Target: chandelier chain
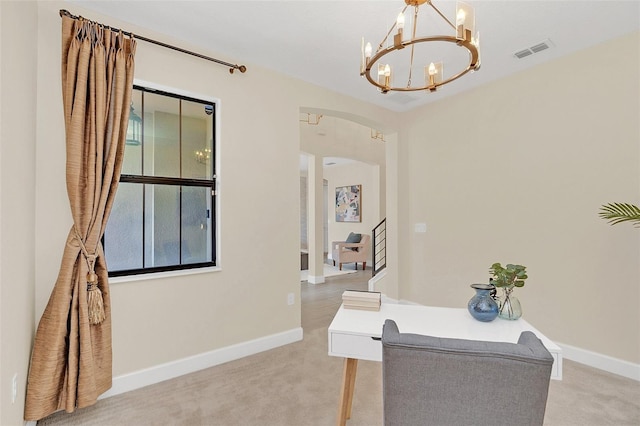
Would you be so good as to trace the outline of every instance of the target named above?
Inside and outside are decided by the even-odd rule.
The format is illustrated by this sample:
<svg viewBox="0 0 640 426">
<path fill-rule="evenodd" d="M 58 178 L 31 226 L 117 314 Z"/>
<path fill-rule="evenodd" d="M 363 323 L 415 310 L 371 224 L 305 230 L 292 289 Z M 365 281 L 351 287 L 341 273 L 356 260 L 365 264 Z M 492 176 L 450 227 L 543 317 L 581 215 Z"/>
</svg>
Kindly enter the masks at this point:
<svg viewBox="0 0 640 426">
<path fill-rule="evenodd" d="M 408 81 L 407 88 L 411 88 L 412 79 L 412 75 L 414 59 L 414 51 L 415 45 L 412 44 L 411 47 L 410 61 Z M 414 16 L 412 30 L 412 39 L 416 39 L 416 33 L 418 14 L 418 10 L 419 6 L 417 4 L 414 8 Z"/>
</svg>

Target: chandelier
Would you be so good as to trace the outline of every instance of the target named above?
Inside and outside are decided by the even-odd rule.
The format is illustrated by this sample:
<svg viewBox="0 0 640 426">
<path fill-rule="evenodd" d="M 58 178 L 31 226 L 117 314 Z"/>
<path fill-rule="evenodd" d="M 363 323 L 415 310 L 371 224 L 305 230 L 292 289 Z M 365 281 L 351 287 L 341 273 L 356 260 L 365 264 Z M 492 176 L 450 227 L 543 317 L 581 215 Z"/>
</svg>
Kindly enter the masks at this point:
<svg viewBox="0 0 640 426">
<path fill-rule="evenodd" d="M 212 151 L 212 150 L 208 148 L 203 148 L 205 149 L 194 151 L 194 156 L 196 161 L 199 163 L 203 164 L 207 164 L 211 157 Z"/>
<path fill-rule="evenodd" d="M 432 0 L 405 0 L 406 4 L 374 53 L 370 43 L 365 44 L 362 38 L 360 75 L 363 76 L 383 93 L 391 91 L 413 91 L 428 90 L 433 93 L 438 87 L 451 82 L 471 71 L 480 70 L 479 33 L 473 35 L 475 24 L 475 17 L 473 8 L 465 3 L 457 2 L 455 25 L 433 4 Z M 468 61 L 462 60 L 466 63 L 445 76 L 443 62 L 432 62 L 428 60 L 423 66 L 424 70 L 424 77 L 413 79 L 414 61 L 417 46 L 424 43 L 435 45 L 436 42 L 454 44 L 464 52 L 468 52 Z M 452 27 L 451 35 L 435 35 L 421 36 L 417 35 L 419 7 L 425 3 L 435 11 L 434 17 L 443 20 L 446 27 Z M 393 52 L 399 53 L 399 51 L 407 52 L 403 55 L 397 54 L 394 59 L 404 58 L 405 64 L 393 66 L 402 70 L 402 74 L 407 74 L 407 81 L 401 85 L 393 85 L 394 71 L 390 63 L 381 63 L 383 58 Z M 414 7 L 412 16 L 411 31 L 407 39 L 404 34 L 405 20 L 405 13 L 410 6 Z M 392 43 L 387 41 L 395 29 Z"/>
</svg>

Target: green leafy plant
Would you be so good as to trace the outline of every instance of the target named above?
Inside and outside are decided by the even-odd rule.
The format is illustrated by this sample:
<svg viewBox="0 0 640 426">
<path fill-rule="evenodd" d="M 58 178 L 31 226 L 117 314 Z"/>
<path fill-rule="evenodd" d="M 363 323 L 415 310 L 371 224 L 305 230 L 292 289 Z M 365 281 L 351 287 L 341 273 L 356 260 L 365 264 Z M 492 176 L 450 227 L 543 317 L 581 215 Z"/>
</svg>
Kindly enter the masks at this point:
<svg viewBox="0 0 640 426">
<path fill-rule="evenodd" d="M 513 289 L 513 287 L 524 287 L 525 281 L 528 277 L 526 273 L 526 266 L 509 264 L 504 267 L 499 263 L 495 263 L 490 267 L 489 271 L 493 276 L 491 282 L 495 287 L 507 289 Z"/>
<path fill-rule="evenodd" d="M 599 214 L 600 217 L 606 220 L 612 225 L 628 221 L 632 222 L 635 227 L 640 227 L 640 208 L 632 204 L 626 203 L 610 203 L 605 205 L 601 206 Z"/>
</svg>

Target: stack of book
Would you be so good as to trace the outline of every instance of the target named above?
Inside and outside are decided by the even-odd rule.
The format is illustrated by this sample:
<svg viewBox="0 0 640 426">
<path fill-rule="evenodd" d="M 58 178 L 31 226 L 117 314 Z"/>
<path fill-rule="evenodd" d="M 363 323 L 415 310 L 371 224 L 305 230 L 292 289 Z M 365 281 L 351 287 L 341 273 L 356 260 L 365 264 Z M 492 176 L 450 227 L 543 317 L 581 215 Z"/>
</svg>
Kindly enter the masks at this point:
<svg viewBox="0 0 640 426">
<path fill-rule="evenodd" d="M 381 292 L 374 292 L 350 290 L 347 290 L 343 292 L 342 298 L 344 309 L 356 309 L 377 311 L 380 309 L 381 301 Z"/>
</svg>

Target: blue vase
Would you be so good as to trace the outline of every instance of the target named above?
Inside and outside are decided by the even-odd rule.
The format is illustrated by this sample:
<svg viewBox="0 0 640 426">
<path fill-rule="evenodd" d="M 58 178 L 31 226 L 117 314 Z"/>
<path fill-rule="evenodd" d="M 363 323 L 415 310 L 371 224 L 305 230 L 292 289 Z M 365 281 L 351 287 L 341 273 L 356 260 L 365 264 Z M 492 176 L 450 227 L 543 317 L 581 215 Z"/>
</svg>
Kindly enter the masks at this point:
<svg viewBox="0 0 640 426">
<path fill-rule="evenodd" d="M 487 322 L 493 321 L 498 315 L 499 311 L 499 306 L 492 296 L 493 292 L 495 295 L 495 286 L 488 284 L 472 284 L 471 287 L 475 289 L 476 295 L 469 300 L 468 305 L 468 309 L 471 315 L 478 321 Z"/>
</svg>

